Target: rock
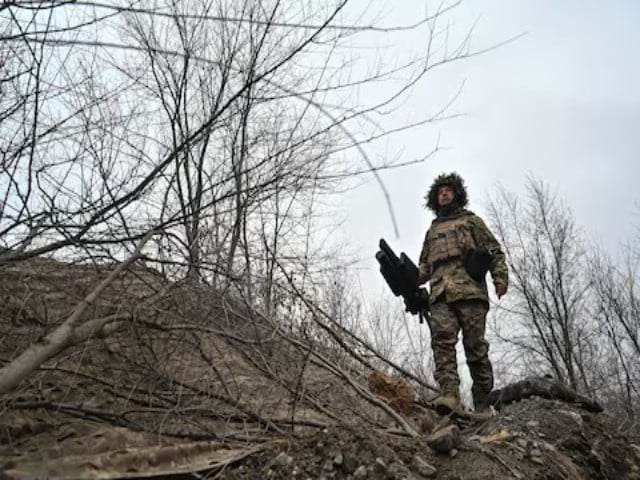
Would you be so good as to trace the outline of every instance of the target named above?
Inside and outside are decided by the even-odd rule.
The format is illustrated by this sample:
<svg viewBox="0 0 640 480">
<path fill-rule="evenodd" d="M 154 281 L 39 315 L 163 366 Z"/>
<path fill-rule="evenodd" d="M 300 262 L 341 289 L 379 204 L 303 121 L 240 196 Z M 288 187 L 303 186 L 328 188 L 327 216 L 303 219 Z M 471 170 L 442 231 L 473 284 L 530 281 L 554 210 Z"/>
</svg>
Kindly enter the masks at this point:
<svg viewBox="0 0 640 480">
<path fill-rule="evenodd" d="M 559 410 L 557 413 L 569 418 L 575 422 L 579 427 L 581 429 L 583 428 L 584 424 L 583 420 L 581 415 L 575 412 L 567 410 Z"/>
<path fill-rule="evenodd" d="M 361 465 L 357 468 L 353 474 L 353 478 L 356 479 L 363 479 L 367 477 L 368 473 L 366 467 L 365 467 Z"/>
<path fill-rule="evenodd" d="M 387 466 L 383 459 L 381 457 L 377 457 L 375 460 L 376 467 L 383 470 L 387 470 Z"/>
<path fill-rule="evenodd" d="M 437 469 L 419 456 L 415 455 L 413 459 L 413 464 L 418 471 L 418 473 L 424 477 L 430 478 L 431 477 L 435 477 L 437 474 Z"/>
<path fill-rule="evenodd" d="M 459 453 L 457 449 L 455 448 L 453 448 L 449 453 L 451 458 L 455 458 L 458 454 Z"/>
<path fill-rule="evenodd" d="M 601 454 L 594 448 L 592 448 L 589 453 L 587 460 L 594 466 L 599 469 L 603 468 L 602 467 L 603 461 Z"/>
<path fill-rule="evenodd" d="M 324 463 L 321 470 L 329 472 L 333 471 L 334 467 L 333 461 L 331 459 L 327 459 Z"/>
<path fill-rule="evenodd" d="M 349 455 L 343 455 L 343 461 L 340 467 L 343 472 L 347 474 L 352 474 L 357 470 L 358 466 L 357 460 L 353 457 Z"/>
<path fill-rule="evenodd" d="M 531 462 L 539 465 L 543 465 L 544 463 L 543 459 L 542 458 L 542 452 L 537 448 L 531 448 L 528 452 L 528 457 Z"/>
<path fill-rule="evenodd" d="M 539 422 L 534 420 L 533 420 L 526 422 L 526 426 L 530 428 L 536 428 L 539 426 Z"/>
<path fill-rule="evenodd" d="M 274 464 L 282 466 L 286 466 L 290 465 L 293 461 L 293 458 L 285 453 L 286 452 L 280 452 L 275 458 L 274 460 Z"/>
<path fill-rule="evenodd" d="M 424 434 L 428 434 L 432 432 L 433 429 L 439 420 L 439 416 L 433 411 L 429 409 L 422 409 L 419 415 L 415 416 L 418 424 L 419 431 Z"/>
<path fill-rule="evenodd" d="M 436 453 L 448 453 L 459 444 L 460 432 L 456 425 L 449 425 L 438 430 L 430 435 L 427 439 L 428 444 Z"/>
<path fill-rule="evenodd" d="M 337 466 L 341 466 L 343 464 L 344 458 L 342 452 L 337 452 L 333 459 L 333 463 Z"/>
<path fill-rule="evenodd" d="M 415 479 L 415 477 L 404 464 L 401 460 L 399 461 L 395 461 L 390 464 L 388 470 L 388 476 L 395 479 L 400 480 L 406 480 Z"/>
</svg>

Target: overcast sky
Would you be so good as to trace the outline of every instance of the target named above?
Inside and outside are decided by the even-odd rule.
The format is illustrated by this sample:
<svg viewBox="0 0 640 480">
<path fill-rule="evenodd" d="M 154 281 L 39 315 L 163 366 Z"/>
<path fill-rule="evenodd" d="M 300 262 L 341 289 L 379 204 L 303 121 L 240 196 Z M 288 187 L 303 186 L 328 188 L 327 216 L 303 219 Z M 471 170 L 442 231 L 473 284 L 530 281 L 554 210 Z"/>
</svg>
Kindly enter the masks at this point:
<svg viewBox="0 0 640 480">
<path fill-rule="evenodd" d="M 527 175 L 533 175 L 559 189 L 589 241 L 598 241 L 613 253 L 620 240 L 631 237 L 638 224 L 640 167 L 637 160 L 640 149 L 640 43 L 640 2 L 630 0 L 617 2 L 529 0 L 525 1 L 467 0 L 447 18 L 460 35 L 478 18 L 472 45 L 480 49 L 526 32 L 523 37 L 498 49 L 438 71 L 396 112 L 398 121 L 410 121 L 421 108 L 433 108 L 465 82 L 462 93 L 450 112 L 465 115 L 386 142 L 384 152 L 410 159 L 428 152 L 437 136 L 445 150 L 424 164 L 382 174 L 397 216 L 400 238 L 395 238 L 382 193 L 373 181 L 351 193 L 345 205 L 346 231 L 350 240 L 361 247 L 362 256 L 372 258 L 362 266 L 372 273 L 365 273 L 364 287 L 381 284 L 373 257 L 379 237 L 383 237 L 416 260 L 424 232 L 433 217 L 422 207 L 424 194 L 436 174 L 456 170 L 465 178 L 471 198 L 471 209 L 482 215 L 488 194 L 498 181 L 517 193 L 523 191 Z M 424 12 L 424 1 L 404 1 L 379 5 L 380 23 L 410 23 Z M 387 37 L 389 51 L 420 48 L 413 39 L 391 34 Z"/>
</svg>

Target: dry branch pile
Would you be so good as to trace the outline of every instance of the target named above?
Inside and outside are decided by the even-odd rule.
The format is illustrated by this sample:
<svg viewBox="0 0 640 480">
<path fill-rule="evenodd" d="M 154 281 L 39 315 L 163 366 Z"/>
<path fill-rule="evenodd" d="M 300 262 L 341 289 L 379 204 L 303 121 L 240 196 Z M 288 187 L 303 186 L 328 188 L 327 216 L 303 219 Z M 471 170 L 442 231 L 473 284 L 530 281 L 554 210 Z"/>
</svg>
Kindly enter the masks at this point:
<svg viewBox="0 0 640 480">
<path fill-rule="evenodd" d="M 372 372 L 357 359 L 363 347 L 329 324 L 331 342 L 292 329 L 288 323 L 263 317 L 238 300 L 202 286 L 168 283 L 152 270 L 134 267 L 105 284 L 115 267 L 62 264 L 51 260 L 34 259 L 0 267 L 0 355 L 4 368 L 34 345 L 45 344 L 51 332 L 64 323 L 102 282 L 104 289 L 82 311 L 65 346 L 1 397 L 0 467 L 9 478 L 55 477 L 60 478 L 124 478 L 200 474 L 213 478 L 590 478 L 638 478 L 639 449 L 610 428 L 606 415 L 585 412 L 576 405 L 537 397 L 505 406 L 499 415 L 481 423 L 463 415 L 456 419 L 440 418 L 419 402 L 408 408 L 406 398 L 410 385 Z M 429 435 L 453 424 L 456 435 L 446 455 L 438 454 L 427 445 Z M 380 389 L 382 384 L 395 386 L 390 398 Z"/>
</svg>

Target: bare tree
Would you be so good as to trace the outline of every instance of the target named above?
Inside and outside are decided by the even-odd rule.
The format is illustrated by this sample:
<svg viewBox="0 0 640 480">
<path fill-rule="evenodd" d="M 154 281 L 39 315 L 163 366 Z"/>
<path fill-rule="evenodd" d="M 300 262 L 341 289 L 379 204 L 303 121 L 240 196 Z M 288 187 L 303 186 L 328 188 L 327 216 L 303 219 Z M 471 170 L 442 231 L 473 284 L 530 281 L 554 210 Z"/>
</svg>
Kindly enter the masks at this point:
<svg viewBox="0 0 640 480">
<path fill-rule="evenodd" d="M 594 325 L 589 314 L 589 297 L 592 281 L 588 268 L 585 246 L 570 211 L 542 181 L 529 179 L 527 186 L 528 196 L 524 202 L 503 188 L 499 189 L 496 197 L 491 200 L 489 207 L 490 222 L 505 249 L 511 271 L 511 301 L 502 317 L 503 321 L 497 332 L 501 339 L 515 347 L 514 355 L 523 355 L 525 360 L 520 364 L 541 373 L 551 373 L 574 389 L 591 393 L 590 367 L 593 361 Z"/>
<path fill-rule="evenodd" d="M 601 328 L 603 363 L 601 369 L 600 394 L 613 410 L 619 413 L 622 428 L 632 429 L 637 423 L 640 406 L 640 369 L 636 360 L 640 352 L 640 293 L 638 289 L 640 259 L 636 248 L 632 245 L 626 248 L 622 261 L 618 264 L 610 257 L 601 252 L 597 252 L 593 255 L 590 273 L 595 280 L 593 289 L 594 297 L 593 314 Z M 603 358 L 608 358 L 606 364 Z"/>
<path fill-rule="evenodd" d="M 439 24 L 459 2 L 445 2 L 415 24 L 403 26 L 348 25 L 337 22 L 348 1 L 290 9 L 290 2 L 268 1 L 194 0 L 179 2 L 169 1 L 127 5 L 105 2 L 10 2 L 1 7 L 3 106 L 0 122 L 0 147 L 3 157 L 0 173 L 0 264 L 12 264 L 45 254 L 66 260 L 89 260 L 98 266 L 109 260 L 127 258 L 148 231 L 157 232 L 141 256 L 171 279 L 213 286 L 212 292 L 229 292 L 273 319 L 288 308 L 298 316 L 289 323 L 297 326 L 310 317 L 325 334 L 326 341 L 348 348 L 345 337 L 358 344 L 344 326 L 360 313 L 348 311 L 342 299 L 325 295 L 317 287 L 331 281 L 323 262 L 335 255 L 328 240 L 315 234 L 331 225 L 319 223 L 322 197 L 348 187 L 351 179 L 430 158 L 388 160 L 369 156 L 367 146 L 390 135 L 446 118 L 447 99 L 437 111 L 390 129 L 383 121 L 432 70 L 471 55 L 468 35 L 452 46 Z M 388 35 L 415 31 L 423 32 L 428 50 L 398 63 L 355 66 L 351 44 L 359 35 Z M 383 95 L 361 102 L 353 92 L 385 81 L 391 86 Z M 321 318 L 334 324 L 321 326 Z"/>
<path fill-rule="evenodd" d="M 157 239 L 158 257 L 184 264 L 187 276 L 198 276 L 203 260 L 210 272 L 234 276 L 251 273 L 251 258 L 264 258 L 264 252 L 250 251 L 248 244 L 259 245 L 264 242 L 252 235 L 258 205 L 265 219 L 264 200 L 279 195 L 278 205 L 291 205 L 280 212 L 307 211 L 305 191 L 328 192 L 336 181 L 395 165 L 390 161 L 373 164 L 362 145 L 394 133 L 443 118 L 444 110 L 387 132 L 373 117 L 393 109 L 432 69 L 471 55 L 468 36 L 455 46 L 441 45 L 437 22 L 457 5 L 444 4 L 415 25 L 383 28 L 335 24 L 347 1 L 317 9 L 302 9 L 300 19 L 285 18 L 288 6 L 281 2 L 194 1 L 139 4 L 123 7 L 116 4 L 83 2 L 71 9 L 65 2 L 12 2 L 3 6 L 4 82 L 10 88 L 3 107 L 4 167 L 2 228 L 6 262 L 67 248 L 102 249 L 112 255 L 124 241 L 132 243 L 151 227 L 168 232 L 164 239 Z M 350 39 L 358 35 L 401 32 L 425 28 L 429 52 L 402 65 L 382 66 L 348 80 L 340 71 L 343 64 L 331 65 L 333 55 L 341 63 L 348 52 Z M 344 97 L 344 92 L 371 82 L 392 81 L 400 74 L 409 79 L 376 103 L 361 105 L 330 102 Z M 300 61 L 309 52 L 326 58 L 309 68 Z M 344 161 L 341 151 L 357 148 L 360 162 Z M 362 136 L 352 129 L 364 121 L 376 127 Z M 204 243 L 213 257 L 203 259 Z M 292 230 L 279 221 L 276 231 Z"/>
</svg>

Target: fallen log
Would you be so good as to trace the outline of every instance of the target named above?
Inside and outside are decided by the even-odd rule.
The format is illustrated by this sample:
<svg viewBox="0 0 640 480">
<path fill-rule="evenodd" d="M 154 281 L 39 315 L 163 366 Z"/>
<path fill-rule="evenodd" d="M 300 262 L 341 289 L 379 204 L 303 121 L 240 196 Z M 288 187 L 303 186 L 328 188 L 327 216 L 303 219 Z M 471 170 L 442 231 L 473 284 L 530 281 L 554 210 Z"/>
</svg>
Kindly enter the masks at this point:
<svg viewBox="0 0 640 480">
<path fill-rule="evenodd" d="M 521 381 L 508 385 L 503 388 L 492 391 L 488 397 L 488 401 L 498 410 L 503 406 L 507 404 L 534 396 L 538 396 L 543 398 L 559 400 L 569 403 L 576 404 L 585 410 L 598 413 L 603 411 L 602 406 L 595 400 L 579 394 L 557 380 L 549 377 L 540 377 L 530 376 Z"/>
</svg>

